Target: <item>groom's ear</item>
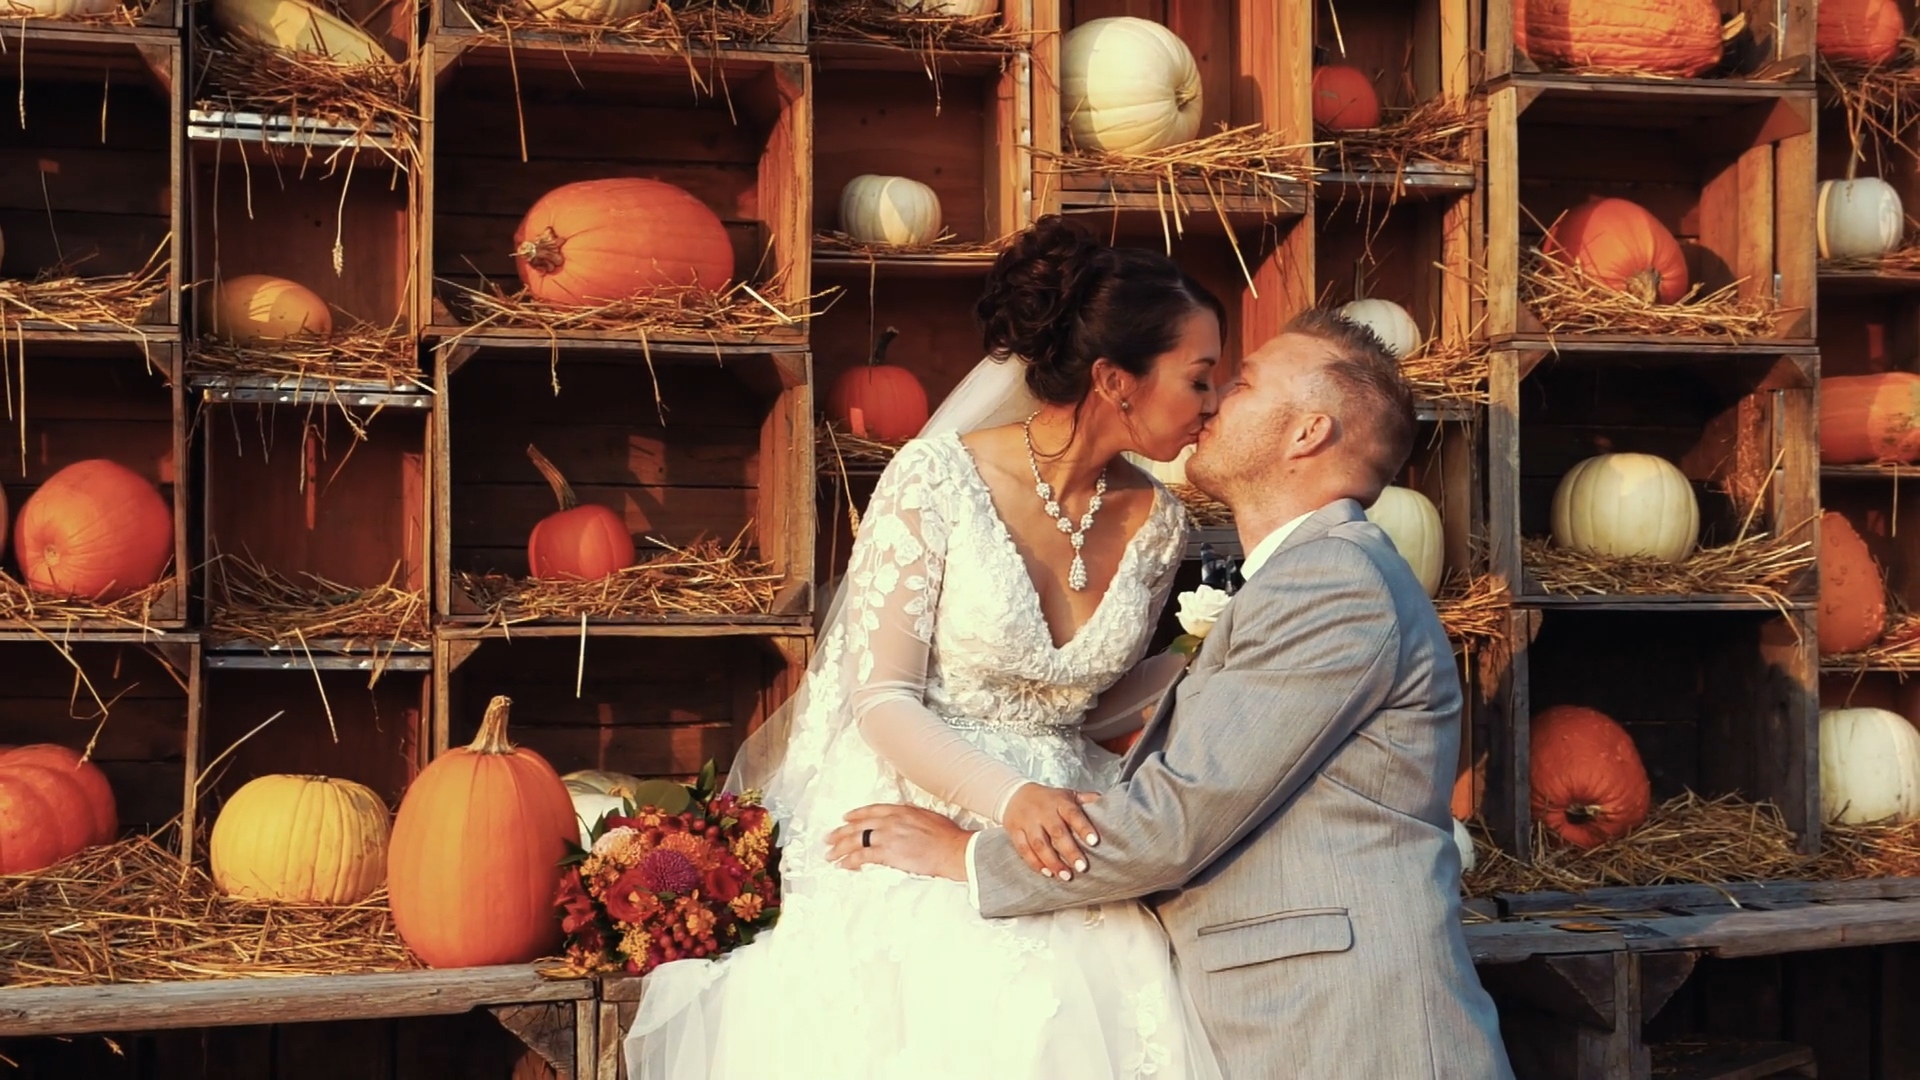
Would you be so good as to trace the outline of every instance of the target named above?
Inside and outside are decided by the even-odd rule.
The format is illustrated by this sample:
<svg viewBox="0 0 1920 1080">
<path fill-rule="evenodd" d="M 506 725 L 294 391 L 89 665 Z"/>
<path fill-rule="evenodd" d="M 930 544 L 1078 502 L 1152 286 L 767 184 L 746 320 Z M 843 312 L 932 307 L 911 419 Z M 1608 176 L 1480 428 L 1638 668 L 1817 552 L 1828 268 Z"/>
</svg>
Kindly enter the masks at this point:
<svg viewBox="0 0 1920 1080">
<path fill-rule="evenodd" d="M 1287 452 L 1289 457 L 1308 457 L 1320 453 L 1334 444 L 1338 434 L 1338 424 L 1334 417 L 1327 413 L 1300 413 L 1295 418 L 1293 430 L 1287 433 Z"/>
</svg>

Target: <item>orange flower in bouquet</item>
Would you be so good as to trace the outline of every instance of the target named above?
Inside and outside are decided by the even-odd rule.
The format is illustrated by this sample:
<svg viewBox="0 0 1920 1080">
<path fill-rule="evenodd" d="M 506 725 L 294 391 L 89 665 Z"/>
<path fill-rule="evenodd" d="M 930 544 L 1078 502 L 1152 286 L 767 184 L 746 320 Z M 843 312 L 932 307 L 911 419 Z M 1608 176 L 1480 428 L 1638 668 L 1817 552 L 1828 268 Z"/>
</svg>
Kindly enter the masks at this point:
<svg viewBox="0 0 1920 1080">
<path fill-rule="evenodd" d="M 642 975 L 671 960 L 717 956 L 749 941 L 778 918 L 776 822 L 754 793 L 717 793 L 715 765 L 709 761 L 695 786 L 653 783 L 625 802 L 624 813 L 607 813 L 589 831 L 589 848 L 572 847 L 557 897 L 570 965 L 581 972 L 613 972 Z"/>
</svg>

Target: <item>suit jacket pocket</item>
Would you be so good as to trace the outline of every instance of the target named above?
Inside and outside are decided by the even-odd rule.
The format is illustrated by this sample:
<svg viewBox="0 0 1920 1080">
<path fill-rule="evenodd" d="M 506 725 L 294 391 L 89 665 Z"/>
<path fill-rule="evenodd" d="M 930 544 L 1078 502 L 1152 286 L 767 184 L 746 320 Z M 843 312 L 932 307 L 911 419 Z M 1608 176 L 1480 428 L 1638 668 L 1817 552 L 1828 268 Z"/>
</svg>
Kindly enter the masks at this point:
<svg viewBox="0 0 1920 1080">
<path fill-rule="evenodd" d="M 1307 954 L 1345 951 L 1354 944 L 1351 923 L 1347 908 L 1329 907 L 1285 911 L 1199 929 L 1196 947 L 1199 962 L 1204 971 L 1214 972 Z"/>
</svg>

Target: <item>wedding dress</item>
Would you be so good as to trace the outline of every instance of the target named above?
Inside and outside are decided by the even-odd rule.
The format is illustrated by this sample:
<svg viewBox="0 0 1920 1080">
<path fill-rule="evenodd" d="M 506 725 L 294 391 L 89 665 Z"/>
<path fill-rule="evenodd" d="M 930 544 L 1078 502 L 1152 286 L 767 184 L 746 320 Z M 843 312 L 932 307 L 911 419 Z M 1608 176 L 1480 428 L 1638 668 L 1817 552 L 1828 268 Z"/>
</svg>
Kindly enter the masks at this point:
<svg viewBox="0 0 1920 1080">
<path fill-rule="evenodd" d="M 1011 792 L 1027 779 L 1058 787 L 1103 791 L 1116 779 L 1120 759 L 1090 742 L 1157 697 L 1158 688 L 1126 673 L 1140 660 L 1186 545 L 1186 517 L 1177 499 L 1155 482 L 1153 510 L 1132 538 L 1097 610 L 1069 641 L 1056 646 L 1024 563 L 965 444 L 951 431 L 910 441 L 892 460 L 866 510 L 836 610 L 794 703 L 783 749 L 765 794 L 781 824 L 783 909 L 777 926 L 724 958 L 670 962 L 651 973 L 625 1046 L 631 1080 L 1117 1079 L 1212 1080 L 1220 1075 L 1196 1015 L 1178 983 L 1164 932 L 1145 906 L 1130 902 L 1014 919 L 983 920 L 971 905 L 965 884 L 873 866 L 852 872 L 827 862 L 825 837 L 850 809 L 876 802 L 910 803 L 936 810 L 973 829 L 993 823 Z"/>
</svg>

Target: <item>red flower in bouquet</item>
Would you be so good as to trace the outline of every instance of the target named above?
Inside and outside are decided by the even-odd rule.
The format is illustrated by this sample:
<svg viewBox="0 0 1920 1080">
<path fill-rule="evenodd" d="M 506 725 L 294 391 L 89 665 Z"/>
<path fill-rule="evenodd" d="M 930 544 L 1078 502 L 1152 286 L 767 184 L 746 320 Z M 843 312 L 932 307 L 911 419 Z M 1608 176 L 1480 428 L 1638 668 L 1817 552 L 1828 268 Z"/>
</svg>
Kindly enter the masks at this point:
<svg viewBox="0 0 1920 1080">
<path fill-rule="evenodd" d="M 684 812 L 669 814 L 657 806 L 625 806 L 626 814 L 609 814 L 590 832 L 590 849 L 576 852 L 556 898 L 574 966 L 584 971 L 622 970 L 640 975 L 667 961 L 716 956 L 747 942 L 778 919 L 776 822 L 754 794 L 718 794 L 711 762 L 684 799 L 669 800 Z"/>
</svg>

